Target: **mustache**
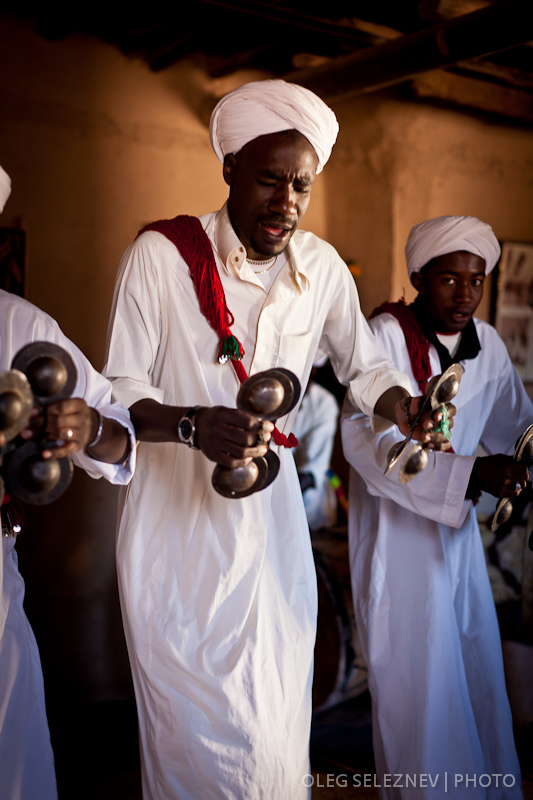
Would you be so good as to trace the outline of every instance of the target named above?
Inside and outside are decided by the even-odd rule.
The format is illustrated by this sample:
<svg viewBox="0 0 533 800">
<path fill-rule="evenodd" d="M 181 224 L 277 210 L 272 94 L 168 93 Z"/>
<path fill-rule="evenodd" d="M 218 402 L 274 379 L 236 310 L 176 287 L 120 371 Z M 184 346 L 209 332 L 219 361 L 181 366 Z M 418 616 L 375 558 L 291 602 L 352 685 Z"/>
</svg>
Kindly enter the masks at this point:
<svg viewBox="0 0 533 800">
<path fill-rule="evenodd" d="M 298 221 L 293 218 L 286 217 L 282 215 L 270 215 L 267 217 L 261 218 L 260 221 L 261 224 L 266 225 L 278 226 L 288 230 L 292 228 L 296 223 Z"/>
</svg>

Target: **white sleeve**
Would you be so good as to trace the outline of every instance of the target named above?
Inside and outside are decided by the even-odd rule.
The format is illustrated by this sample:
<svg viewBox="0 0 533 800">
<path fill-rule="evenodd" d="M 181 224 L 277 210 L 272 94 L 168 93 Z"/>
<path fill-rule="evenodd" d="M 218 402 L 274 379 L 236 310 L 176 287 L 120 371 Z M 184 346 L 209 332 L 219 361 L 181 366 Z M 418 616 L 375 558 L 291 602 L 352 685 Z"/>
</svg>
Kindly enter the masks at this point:
<svg viewBox="0 0 533 800">
<path fill-rule="evenodd" d="M 345 404 L 341 418 L 341 426 L 344 454 L 347 460 L 363 479 L 371 495 L 391 499 L 402 507 L 419 515 L 456 528 L 462 525 L 471 507 L 471 501 L 464 498 L 476 456 L 464 456 L 446 452 L 429 451 L 429 460 L 426 468 L 407 484 L 400 484 L 398 477 L 399 463 L 394 467 L 388 475 L 384 476 L 390 448 L 403 438 L 396 426 L 387 432 L 377 435 L 372 431 L 369 418 Z"/>
<path fill-rule="evenodd" d="M 405 374 L 398 370 L 385 350 L 370 328 L 360 308 L 358 295 L 355 283 L 345 264 L 341 261 L 339 287 L 329 311 L 320 345 L 318 356 L 325 354 L 329 355 L 337 379 L 349 388 L 349 393 L 354 403 L 369 416 L 373 417 L 375 405 L 384 392 L 395 386 L 401 386 L 411 393 L 411 382 Z M 373 423 L 376 430 L 385 430 L 392 424 L 389 420 L 376 416 Z"/>
<path fill-rule="evenodd" d="M 128 408 L 141 399 L 150 398 L 164 403 L 164 392 L 153 384 L 153 371 L 161 340 L 161 311 L 159 271 L 158 267 L 159 257 L 156 245 L 159 234 L 145 233 L 128 248 L 120 262 L 108 332 L 106 361 L 103 373 L 112 381 L 114 394 Z"/>
<path fill-rule="evenodd" d="M 109 381 L 94 369 L 82 352 L 58 329 L 57 343 L 67 350 L 73 358 L 78 374 L 77 382 L 71 397 L 80 397 L 84 399 L 87 405 L 97 409 L 103 416 L 117 421 L 127 430 L 131 444 L 129 456 L 124 463 L 114 464 L 105 462 L 92 458 L 83 450 L 77 452 L 73 457 L 74 463 L 85 470 L 93 479 L 103 477 L 113 484 L 126 485 L 131 479 L 135 470 L 136 452 L 136 445 L 135 432 L 131 422 L 129 412 L 118 402 L 114 401 L 112 394 L 112 387 Z"/>
<path fill-rule="evenodd" d="M 130 455 L 124 464 L 108 464 L 92 458 L 81 450 L 72 457 L 75 463 L 86 470 L 92 478 L 104 477 L 112 483 L 125 484 L 131 479 L 135 465 L 135 435 L 128 411 L 119 403 L 113 401 L 111 383 L 95 370 L 79 348 L 64 335 L 56 321 L 44 312 L 26 301 L 10 298 L 1 310 L 8 316 L 4 321 L 6 337 L 6 350 L 14 355 L 24 346 L 35 341 L 49 341 L 62 347 L 72 356 L 77 372 L 77 381 L 71 396 L 83 398 L 89 406 L 97 408 L 102 415 L 114 419 L 127 429 L 132 444 Z"/>
</svg>

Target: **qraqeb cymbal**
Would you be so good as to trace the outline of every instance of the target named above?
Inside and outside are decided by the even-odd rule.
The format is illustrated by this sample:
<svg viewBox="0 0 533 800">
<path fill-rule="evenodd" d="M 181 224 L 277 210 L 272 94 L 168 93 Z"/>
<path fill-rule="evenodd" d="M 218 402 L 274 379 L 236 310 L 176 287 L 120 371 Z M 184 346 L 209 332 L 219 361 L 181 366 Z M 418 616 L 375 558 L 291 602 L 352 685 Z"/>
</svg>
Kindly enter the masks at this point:
<svg viewBox="0 0 533 800">
<path fill-rule="evenodd" d="M 212 475 L 212 485 L 218 493 L 227 498 L 236 499 L 246 497 L 262 488 L 268 473 L 268 465 L 265 457 L 258 457 L 248 464 L 244 466 L 231 469 L 218 465 L 215 468 Z"/>
<path fill-rule="evenodd" d="M 293 409 L 299 398 L 301 389 L 299 379 L 291 372 L 283 368 L 274 368 L 256 374 L 250 377 L 242 384 L 237 397 L 237 407 L 261 419 L 274 421 L 288 413 Z"/>
<path fill-rule="evenodd" d="M 43 459 L 41 455 L 42 446 L 33 441 L 25 444 L 17 449 L 10 458 L 5 475 L 9 490 L 18 498 L 24 502 L 34 505 L 45 505 L 51 503 L 60 497 L 67 489 L 72 479 L 73 467 L 70 457 Z"/>
<path fill-rule="evenodd" d="M 16 369 L 0 373 L 0 430 L 4 435 L 7 441 L 13 440 L 28 423 L 33 405 L 33 394 L 29 383 L 25 375 Z"/>
<path fill-rule="evenodd" d="M 77 371 L 74 363 L 69 353 L 63 348 L 53 343 L 42 341 L 37 341 L 27 345 L 18 352 L 13 361 L 12 368 L 25 373 L 37 402 L 44 405 L 59 401 L 70 397 L 75 387 L 77 379 Z"/>
<path fill-rule="evenodd" d="M 267 370 L 253 375 L 242 384 L 237 397 L 237 407 L 261 420 L 268 420 L 273 422 L 293 409 L 298 401 L 301 389 L 298 377 L 288 370 L 280 368 Z M 224 497 L 236 499 L 246 497 L 269 486 L 277 476 L 280 466 L 279 457 L 269 449 L 265 456 L 256 458 L 246 466 L 232 469 L 217 465 L 213 471 L 212 484 L 215 490 Z"/>
</svg>

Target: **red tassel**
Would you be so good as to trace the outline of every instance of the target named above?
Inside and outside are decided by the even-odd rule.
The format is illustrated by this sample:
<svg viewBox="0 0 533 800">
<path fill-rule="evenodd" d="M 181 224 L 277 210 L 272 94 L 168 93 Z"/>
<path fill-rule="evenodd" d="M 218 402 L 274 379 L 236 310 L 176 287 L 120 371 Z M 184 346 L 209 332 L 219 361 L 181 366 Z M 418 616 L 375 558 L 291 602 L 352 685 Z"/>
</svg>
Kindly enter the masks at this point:
<svg viewBox="0 0 533 800">
<path fill-rule="evenodd" d="M 388 313 L 394 316 L 399 323 L 404 334 L 414 376 L 422 393 L 424 393 L 424 386 L 431 376 L 431 371 L 429 355 L 429 342 L 424 335 L 416 318 L 404 301 L 400 300 L 394 303 L 386 302 L 375 309 L 370 316 L 370 320 L 382 313 Z"/>
<path fill-rule="evenodd" d="M 241 360 L 244 354 L 243 346 L 230 330 L 234 322 L 234 316 L 227 307 L 225 295 L 216 264 L 211 243 L 198 218 L 186 215 L 180 215 L 170 220 L 161 220 L 145 226 L 138 235 L 151 230 L 161 233 L 174 244 L 189 267 L 189 271 L 195 287 L 201 311 L 220 339 L 218 358 L 222 361 L 230 360 L 240 382 L 244 382 L 248 376 Z M 299 443 L 292 433 L 287 437 L 274 427 L 273 438 L 275 443 L 291 449 Z M 235 347 L 229 341 L 234 339 Z"/>
</svg>

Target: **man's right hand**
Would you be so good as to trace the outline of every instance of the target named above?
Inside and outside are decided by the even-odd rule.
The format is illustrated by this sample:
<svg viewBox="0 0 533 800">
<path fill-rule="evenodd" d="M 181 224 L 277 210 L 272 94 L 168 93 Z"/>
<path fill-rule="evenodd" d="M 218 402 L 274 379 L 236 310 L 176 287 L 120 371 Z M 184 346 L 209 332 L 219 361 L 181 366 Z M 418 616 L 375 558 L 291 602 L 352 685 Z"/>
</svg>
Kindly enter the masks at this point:
<svg viewBox="0 0 533 800">
<path fill-rule="evenodd" d="M 529 473 L 528 467 L 524 464 L 516 463 L 511 456 L 499 454 L 491 456 L 478 457 L 474 463 L 466 496 L 469 499 L 474 499 L 480 491 L 485 491 L 496 497 L 515 497 L 525 488 Z"/>
<path fill-rule="evenodd" d="M 196 439 L 199 447 L 207 458 L 225 467 L 232 468 L 245 466 L 254 458 L 265 455 L 268 448 L 266 443 L 270 440 L 274 425 L 270 422 L 260 420 L 245 412 L 220 406 L 202 408 L 196 415 Z M 258 435 L 262 430 L 262 443 L 258 443 Z"/>
<path fill-rule="evenodd" d="M 196 415 L 196 442 L 207 458 L 226 467 L 233 468 L 246 465 L 254 458 L 266 454 L 268 442 L 274 427 L 271 422 L 259 420 L 246 412 L 221 406 L 200 408 Z M 145 398 L 132 405 L 129 409 L 138 440 L 150 442 L 180 442 L 177 430 L 178 422 L 189 408 L 162 404 L 150 398 Z M 263 442 L 258 441 L 260 430 Z"/>
</svg>

